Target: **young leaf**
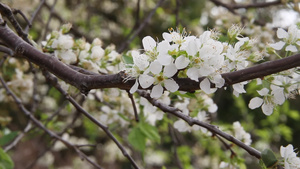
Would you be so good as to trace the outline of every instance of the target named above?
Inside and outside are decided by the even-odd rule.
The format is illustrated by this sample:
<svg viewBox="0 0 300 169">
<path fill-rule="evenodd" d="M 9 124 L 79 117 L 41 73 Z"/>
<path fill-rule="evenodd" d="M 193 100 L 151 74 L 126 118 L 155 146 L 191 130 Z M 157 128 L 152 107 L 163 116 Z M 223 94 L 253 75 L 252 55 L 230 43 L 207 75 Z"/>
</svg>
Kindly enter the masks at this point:
<svg viewBox="0 0 300 169">
<path fill-rule="evenodd" d="M 14 168 L 14 164 L 10 157 L 9 156 L 9 155 L 4 152 L 0 146 L 0 169 L 12 169 Z"/>
<path fill-rule="evenodd" d="M 142 153 L 145 149 L 146 145 L 146 138 L 142 131 L 141 132 L 140 128 L 136 127 L 134 128 L 130 131 L 130 132 L 128 136 L 128 140 L 131 145 L 137 150 L 141 151 Z"/>
<path fill-rule="evenodd" d="M 274 154 L 272 150 L 268 149 L 266 149 L 262 151 L 261 156 L 262 154 L 262 159 L 267 168 L 270 168 L 276 165 L 278 161 Z"/>
<path fill-rule="evenodd" d="M 147 123 L 140 123 L 139 126 L 140 129 L 147 138 L 151 140 L 159 143 L 160 141 L 160 135 L 159 135 L 157 130 L 156 127 L 153 126 Z"/>
<path fill-rule="evenodd" d="M 1 146 L 5 145 L 13 140 L 18 134 L 18 132 L 14 131 L 15 132 L 10 132 L 10 133 L 5 135 L 0 138 L 0 146 Z"/>
</svg>

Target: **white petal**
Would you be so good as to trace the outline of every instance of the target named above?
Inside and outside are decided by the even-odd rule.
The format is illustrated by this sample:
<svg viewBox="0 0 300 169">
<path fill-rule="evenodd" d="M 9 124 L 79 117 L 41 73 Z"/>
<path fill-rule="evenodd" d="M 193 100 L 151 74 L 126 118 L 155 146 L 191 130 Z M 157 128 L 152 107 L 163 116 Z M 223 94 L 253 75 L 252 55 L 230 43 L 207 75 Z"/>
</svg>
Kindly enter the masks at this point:
<svg viewBox="0 0 300 169">
<path fill-rule="evenodd" d="M 284 89 L 280 87 L 277 88 L 271 92 L 274 96 L 274 103 L 278 104 L 280 105 L 284 103 L 285 99 L 284 93 Z"/>
<path fill-rule="evenodd" d="M 165 40 L 169 42 L 173 41 L 172 40 L 172 35 L 169 33 L 164 32 L 162 35 L 164 39 Z"/>
<path fill-rule="evenodd" d="M 161 84 L 156 84 L 158 85 L 155 85 L 152 89 L 150 96 L 152 98 L 158 98 L 162 95 L 163 91 L 163 86 L 162 88 Z"/>
<path fill-rule="evenodd" d="M 148 56 L 144 54 L 141 54 L 141 55 L 136 51 L 132 51 L 132 56 L 134 64 L 141 70 L 145 70 L 148 66 L 149 65 Z"/>
<path fill-rule="evenodd" d="M 264 96 L 268 94 L 269 90 L 270 89 L 264 88 L 258 91 L 257 92 L 262 96 Z"/>
<path fill-rule="evenodd" d="M 208 107 L 208 112 L 213 113 L 214 113 L 218 110 L 218 106 L 215 104 L 213 104 Z"/>
<path fill-rule="evenodd" d="M 159 61 L 155 60 L 155 61 L 151 63 L 149 69 L 150 67 L 150 71 L 154 74 L 159 74 L 162 70 L 162 66 Z"/>
<path fill-rule="evenodd" d="M 215 68 L 211 66 L 207 65 L 204 65 L 200 67 L 199 71 L 201 76 L 207 76 L 214 72 L 215 72 Z"/>
<path fill-rule="evenodd" d="M 201 90 L 203 90 L 206 94 L 210 94 L 216 91 L 216 88 L 215 90 L 210 88 L 211 84 L 209 80 L 207 79 L 209 78 L 205 78 L 202 82 L 201 80 L 200 86 Z"/>
<path fill-rule="evenodd" d="M 165 88 L 171 92 L 174 92 L 178 90 L 179 89 L 179 85 L 172 79 L 166 79 L 165 81 L 164 79 L 164 84 Z"/>
<path fill-rule="evenodd" d="M 160 64 L 164 65 L 168 65 L 172 62 L 172 58 L 169 54 L 165 53 L 167 54 L 161 53 L 159 53 L 157 57 L 157 59 L 160 63 Z"/>
<path fill-rule="evenodd" d="M 219 88 L 223 87 L 225 83 L 225 79 L 219 74 L 218 74 L 214 76 L 213 77 L 212 82 L 217 86 L 215 87 Z"/>
<path fill-rule="evenodd" d="M 170 64 L 166 66 L 165 67 L 163 73 L 163 75 L 170 78 L 171 77 L 175 75 L 177 71 L 177 69 L 175 65 L 174 64 Z"/>
<path fill-rule="evenodd" d="M 254 109 L 260 107 L 262 105 L 263 101 L 264 100 L 258 97 L 255 97 L 251 99 L 248 106 L 250 109 Z"/>
<path fill-rule="evenodd" d="M 188 44 L 188 47 L 187 45 L 186 50 L 189 56 L 190 55 L 192 56 L 196 55 L 197 51 L 198 53 L 197 45 L 195 40 L 191 40 Z"/>
<path fill-rule="evenodd" d="M 193 80 L 198 82 L 199 80 L 198 81 L 199 75 L 199 70 L 197 68 L 191 67 L 193 68 L 188 69 L 186 74 L 187 74 L 188 77 Z"/>
<path fill-rule="evenodd" d="M 233 89 L 239 93 L 246 93 L 246 91 L 244 89 L 244 84 L 240 83 L 235 84 L 233 85 Z"/>
<path fill-rule="evenodd" d="M 269 103 L 264 103 L 262 106 L 262 110 L 264 114 L 268 116 L 272 114 L 273 113 L 274 105 Z"/>
<path fill-rule="evenodd" d="M 187 67 L 190 62 L 190 60 L 184 56 L 182 55 L 178 57 L 175 61 L 175 65 L 177 69 L 183 69 Z"/>
<path fill-rule="evenodd" d="M 151 51 L 155 48 L 153 47 L 156 47 L 156 43 L 154 39 L 152 37 L 148 36 L 147 36 L 143 38 L 142 41 L 143 46 L 146 51 Z"/>
<path fill-rule="evenodd" d="M 292 45 L 288 45 L 285 49 L 286 51 L 297 52 L 298 51 L 296 47 L 297 46 Z"/>
<path fill-rule="evenodd" d="M 282 28 L 278 28 L 277 32 L 277 36 L 279 39 L 286 38 L 288 37 L 288 33 L 283 29 Z"/>
<path fill-rule="evenodd" d="M 146 88 L 150 87 L 153 83 L 155 79 L 152 77 L 148 75 L 143 74 L 139 76 L 139 84 L 140 84 L 142 88 Z"/>
<path fill-rule="evenodd" d="M 138 85 L 138 80 L 136 80 L 135 84 L 132 86 L 129 92 L 132 94 L 133 93 L 138 89 L 139 83 Z"/>
<path fill-rule="evenodd" d="M 273 44 L 270 44 L 268 45 L 276 50 L 281 50 L 285 44 L 285 42 L 281 41 L 278 42 Z"/>
</svg>

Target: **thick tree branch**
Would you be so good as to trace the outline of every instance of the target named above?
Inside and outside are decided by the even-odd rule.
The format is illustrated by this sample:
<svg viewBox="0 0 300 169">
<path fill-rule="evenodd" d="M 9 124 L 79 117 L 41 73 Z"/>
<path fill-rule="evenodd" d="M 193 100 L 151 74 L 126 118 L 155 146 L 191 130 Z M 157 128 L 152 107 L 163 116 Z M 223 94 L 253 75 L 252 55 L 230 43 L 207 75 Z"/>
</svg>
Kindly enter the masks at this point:
<svg viewBox="0 0 300 169">
<path fill-rule="evenodd" d="M 270 2 L 264 2 L 248 4 L 232 4 L 234 3 L 230 4 L 224 3 L 218 0 L 209 0 L 215 4 L 215 5 L 220 6 L 227 8 L 230 12 L 235 13 L 234 11 L 235 9 L 239 9 L 244 8 L 244 9 L 255 8 L 264 8 L 268 7 L 282 4 L 281 1 L 281 0 L 274 1 Z"/>
<path fill-rule="evenodd" d="M 108 88 L 118 88 L 126 90 L 129 90 L 133 84 L 134 84 L 135 80 L 131 80 L 125 81 L 127 76 L 125 72 L 121 72 L 117 74 L 107 75 L 96 75 L 92 74 L 81 73 L 71 68 L 67 65 L 58 60 L 57 58 L 51 55 L 43 53 L 30 45 L 17 35 L 6 25 L 1 24 L 0 29 L 0 39 L 10 48 L 14 51 L 16 56 L 23 57 L 36 64 L 41 67 L 46 69 L 61 79 L 74 86 L 78 88 L 81 92 L 86 93 L 91 89 Z M 221 74 L 225 81 L 225 86 L 227 86 L 241 82 L 255 79 L 256 78 L 261 78 L 265 76 L 300 66 L 300 53 L 292 56 L 285 58 L 273 61 L 266 62 L 252 67 L 237 71 L 228 73 Z M 192 80 L 188 78 L 177 78 L 175 79 L 179 86 L 179 90 L 184 91 L 192 92 L 200 89 L 199 84 L 205 77 L 201 77 L 198 82 Z M 212 83 L 212 87 L 214 86 Z"/>
</svg>

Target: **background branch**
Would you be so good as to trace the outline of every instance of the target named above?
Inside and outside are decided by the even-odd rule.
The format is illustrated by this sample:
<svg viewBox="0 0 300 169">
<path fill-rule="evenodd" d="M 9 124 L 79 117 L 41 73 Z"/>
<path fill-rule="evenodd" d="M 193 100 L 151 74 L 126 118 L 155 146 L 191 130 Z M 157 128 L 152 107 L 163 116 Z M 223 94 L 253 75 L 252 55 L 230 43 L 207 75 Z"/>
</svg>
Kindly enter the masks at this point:
<svg viewBox="0 0 300 169">
<path fill-rule="evenodd" d="M 191 117 L 184 114 L 176 108 L 166 105 L 157 100 L 150 97 L 150 94 L 144 91 L 141 91 L 139 90 L 137 91 L 139 95 L 147 99 L 152 105 L 157 107 L 166 113 L 169 113 L 187 122 L 190 126 L 197 125 L 205 128 L 209 131 L 216 135 L 218 135 L 227 140 L 237 145 L 247 151 L 250 155 L 254 156 L 259 159 L 261 158 L 261 153 L 257 150 L 249 146 L 232 136 L 222 131 L 216 126 L 210 124 L 194 119 Z"/>
</svg>

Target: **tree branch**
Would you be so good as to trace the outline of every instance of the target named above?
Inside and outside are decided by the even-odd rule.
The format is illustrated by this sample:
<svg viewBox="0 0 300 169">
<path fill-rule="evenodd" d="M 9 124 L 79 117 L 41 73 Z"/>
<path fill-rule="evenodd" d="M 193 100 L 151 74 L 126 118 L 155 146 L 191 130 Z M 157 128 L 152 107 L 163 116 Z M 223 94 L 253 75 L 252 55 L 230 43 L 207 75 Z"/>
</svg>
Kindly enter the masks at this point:
<svg viewBox="0 0 300 169">
<path fill-rule="evenodd" d="M 194 119 L 191 117 L 184 114 L 176 108 L 172 107 L 169 106 L 162 103 L 157 100 L 150 97 L 150 94 L 144 91 L 142 91 L 138 90 L 139 95 L 147 99 L 152 105 L 157 107 L 161 109 L 163 112 L 172 114 L 173 115 L 187 122 L 190 126 L 197 125 L 205 128 L 214 134 L 218 135 L 227 140 L 233 143 L 247 151 L 250 155 L 254 156 L 259 159 L 261 158 L 261 153 L 257 150 L 249 146 L 232 136 L 222 131 L 216 126 Z"/>
<path fill-rule="evenodd" d="M 54 138 L 60 141 L 68 147 L 74 150 L 81 158 L 86 160 L 95 167 L 101 169 L 101 167 L 97 164 L 90 160 L 87 155 L 86 155 L 78 148 L 71 143 L 61 138 L 60 136 L 46 128 L 40 121 L 35 118 L 31 112 L 27 110 L 20 99 L 10 90 L 1 76 L 0 75 L 0 80 L 8 95 L 12 96 L 12 97 L 19 108 L 25 115 L 29 117 L 29 118 L 37 127 L 46 132 L 49 136 Z"/>
<path fill-rule="evenodd" d="M 79 89 L 82 93 L 86 94 L 89 90 L 93 89 L 110 88 L 117 88 L 121 89 L 128 90 L 132 87 L 136 80 L 131 80 L 125 81 L 126 77 L 127 77 L 126 73 L 122 71 L 117 74 L 107 75 L 90 75 L 85 73 L 81 73 L 76 71 L 60 61 L 55 57 L 51 55 L 43 53 L 30 45 L 17 35 L 6 25 L 1 24 L 0 29 L 0 38 L 5 42 L 7 46 L 13 50 L 17 56 L 25 58 L 41 67 L 46 69 L 61 79 L 74 86 Z M 295 55 L 281 59 L 267 62 L 241 70 L 222 74 L 222 76 L 225 80 L 225 86 L 233 85 L 234 84 L 245 81 L 252 80 L 256 78 L 261 78 L 268 75 L 276 73 L 296 67 L 300 66 L 300 53 Z M 200 89 L 199 84 L 205 77 L 200 77 L 198 82 L 192 80 L 188 78 L 175 78 L 175 80 L 179 86 L 179 90 L 183 91 L 192 92 Z M 213 83 L 211 87 L 214 87 Z M 150 90 L 152 86 L 149 88 Z"/>
</svg>

